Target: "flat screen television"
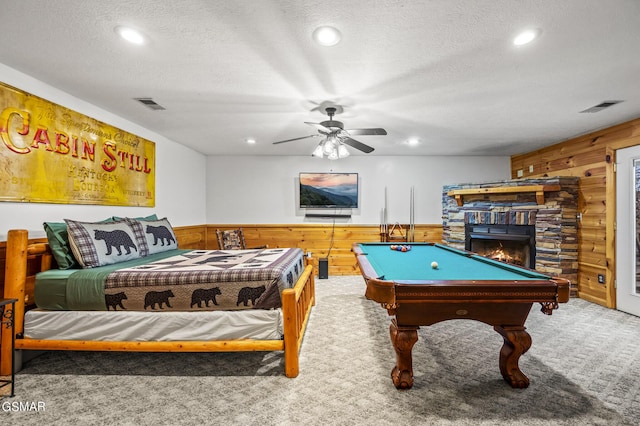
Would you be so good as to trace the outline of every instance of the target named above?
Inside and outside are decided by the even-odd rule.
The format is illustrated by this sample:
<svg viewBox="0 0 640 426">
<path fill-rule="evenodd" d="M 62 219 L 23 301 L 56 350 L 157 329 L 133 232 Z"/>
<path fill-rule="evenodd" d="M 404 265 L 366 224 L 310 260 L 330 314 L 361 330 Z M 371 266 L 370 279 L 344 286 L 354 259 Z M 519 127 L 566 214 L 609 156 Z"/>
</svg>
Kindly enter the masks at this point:
<svg viewBox="0 0 640 426">
<path fill-rule="evenodd" d="M 358 173 L 311 173 L 301 172 L 299 175 L 299 190 L 300 208 L 315 209 L 321 209 L 358 208 Z"/>
</svg>

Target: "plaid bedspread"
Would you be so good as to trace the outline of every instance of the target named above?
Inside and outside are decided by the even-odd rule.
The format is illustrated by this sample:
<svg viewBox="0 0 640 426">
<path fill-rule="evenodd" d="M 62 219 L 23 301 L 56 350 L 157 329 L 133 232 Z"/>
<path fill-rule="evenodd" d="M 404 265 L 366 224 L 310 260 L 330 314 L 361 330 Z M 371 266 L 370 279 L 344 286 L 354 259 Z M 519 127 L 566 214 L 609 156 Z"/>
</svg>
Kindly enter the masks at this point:
<svg viewBox="0 0 640 426">
<path fill-rule="evenodd" d="M 291 248 L 275 248 L 256 250 L 194 250 L 154 262 L 115 271 L 107 275 L 104 286 L 107 310 L 175 311 L 206 310 L 271 309 L 281 307 L 280 293 L 283 289 L 292 287 L 304 269 L 302 250 Z"/>
</svg>

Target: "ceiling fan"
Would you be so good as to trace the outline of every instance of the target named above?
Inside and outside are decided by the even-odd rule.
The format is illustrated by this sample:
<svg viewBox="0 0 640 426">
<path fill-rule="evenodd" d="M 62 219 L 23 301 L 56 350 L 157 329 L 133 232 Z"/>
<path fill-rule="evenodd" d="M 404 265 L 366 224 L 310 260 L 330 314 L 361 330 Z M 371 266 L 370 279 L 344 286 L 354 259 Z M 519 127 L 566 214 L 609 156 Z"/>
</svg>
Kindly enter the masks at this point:
<svg viewBox="0 0 640 426">
<path fill-rule="evenodd" d="M 306 122 L 304 123 L 315 127 L 319 133 L 301 137 L 274 142 L 273 144 L 278 144 L 316 137 L 325 137 L 320 143 L 313 155 L 322 156 L 322 152 L 330 158 L 335 154 L 335 158 L 341 158 L 347 156 L 348 152 L 342 144 L 348 145 L 365 153 L 374 152 L 374 148 L 352 138 L 351 135 L 387 135 L 386 129 L 380 128 L 358 129 L 344 129 L 343 123 L 332 119 L 336 112 L 336 107 L 327 107 L 325 111 L 329 117 L 329 120 L 318 123 Z"/>
</svg>

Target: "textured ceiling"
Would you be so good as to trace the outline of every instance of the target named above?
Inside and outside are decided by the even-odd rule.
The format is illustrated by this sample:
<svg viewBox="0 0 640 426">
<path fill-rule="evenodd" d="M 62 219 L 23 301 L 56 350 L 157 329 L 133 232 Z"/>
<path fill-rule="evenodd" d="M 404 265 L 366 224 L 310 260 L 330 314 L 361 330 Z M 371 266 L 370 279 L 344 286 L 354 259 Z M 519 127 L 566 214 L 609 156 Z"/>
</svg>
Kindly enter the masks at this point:
<svg viewBox="0 0 640 426">
<path fill-rule="evenodd" d="M 640 116 L 640 0 L 433 0 L 411 1 L 389 0 L 224 0 L 138 1 L 0 0 L 0 62 L 207 155 L 308 155 L 319 138 L 274 145 L 274 141 L 314 134 L 315 130 L 303 122 L 326 120 L 317 107 L 327 101 L 343 106 L 344 112 L 336 116 L 348 128 L 384 127 L 389 135 L 355 137 L 376 149 L 370 154 L 349 150 L 356 155 L 510 155 L 525 152 Z M 311 40 L 311 32 L 319 25 L 335 25 L 344 37 L 335 47 L 320 47 Z M 113 27 L 127 24 L 144 32 L 150 41 L 145 47 L 131 45 L 118 38 Z M 534 27 L 542 30 L 541 36 L 530 45 L 516 47 L 510 42 L 520 30 Z M 625 101 L 595 114 L 579 112 L 609 99 Z M 152 111 L 132 99 L 150 97 L 167 110 Z M 418 146 L 408 146 L 408 138 L 419 138 Z M 244 143 L 248 137 L 258 140 L 253 146 Z"/>
</svg>

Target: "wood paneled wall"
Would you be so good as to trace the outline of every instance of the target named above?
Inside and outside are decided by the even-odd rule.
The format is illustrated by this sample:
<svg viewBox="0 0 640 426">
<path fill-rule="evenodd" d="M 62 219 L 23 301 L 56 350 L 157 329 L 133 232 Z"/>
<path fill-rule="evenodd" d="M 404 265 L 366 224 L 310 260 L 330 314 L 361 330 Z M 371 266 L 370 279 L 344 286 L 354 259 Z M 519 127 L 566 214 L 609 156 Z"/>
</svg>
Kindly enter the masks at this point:
<svg viewBox="0 0 640 426">
<path fill-rule="evenodd" d="M 512 178 L 518 178 L 518 171 L 522 171 L 522 177 L 559 176 L 580 176 L 578 207 L 581 216 L 578 233 L 579 248 L 578 255 L 578 297 L 612 308 L 616 307 L 614 282 L 615 278 L 615 231 L 614 227 L 616 211 L 615 158 L 616 150 L 640 144 L 640 118 L 613 127 L 595 132 L 526 154 L 516 155 L 511 158 L 511 168 Z M 598 275 L 604 275 L 604 284 L 598 283 Z"/>
<path fill-rule="evenodd" d="M 207 228 L 207 248 L 218 248 L 215 230 L 233 229 L 241 227 L 244 233 L 247 246 L 267 245 L 272 248 L 283 247 L 297 247 L 312 253 L 315 274 L 317 274 L 318 258 L 328 258 L 329 275 L 358 275 L 357 263 L 351 249 L 353 243 L 362 242 L 380 241 L 379 225 L 325 224 L 264 225 L 238 224 L 234 225 L 224 224 L 209 224 Z M 442 224 L 422 225 L 415 224 L 415 242 L 442 242 Z"/>
<path fill-rule="evenodd" d="M 380 241 L 379 225 L 349 225 L 311 224 L 277 225 L 227 224 L 221 225 L 210 224 L 178 227 L 174 228 L 179 247 L 185 249 L 214 249 L 218 248 L 215 229 L 228 229 L 243 228 L 247 245 L 252 246 L 267 245 L 272 248 L 283 247 L 297 247 L 312 253 L 315 274 L 317 275 L 318 258 L 329 257 L 329 275 L 354 275 L 358 273 L 355 257 L 351 251 L 352 244 L 356 242 Z M 415 241 L 442 242 L 442 224 L 432 225 L 415 225 Z M 6 242 L 0 242 L 0 295 L 4 295 L 4 282 L 6 251 Z M 35 242 L 46 242 L 45 238 L 29 240 Z"/>
</svg>

